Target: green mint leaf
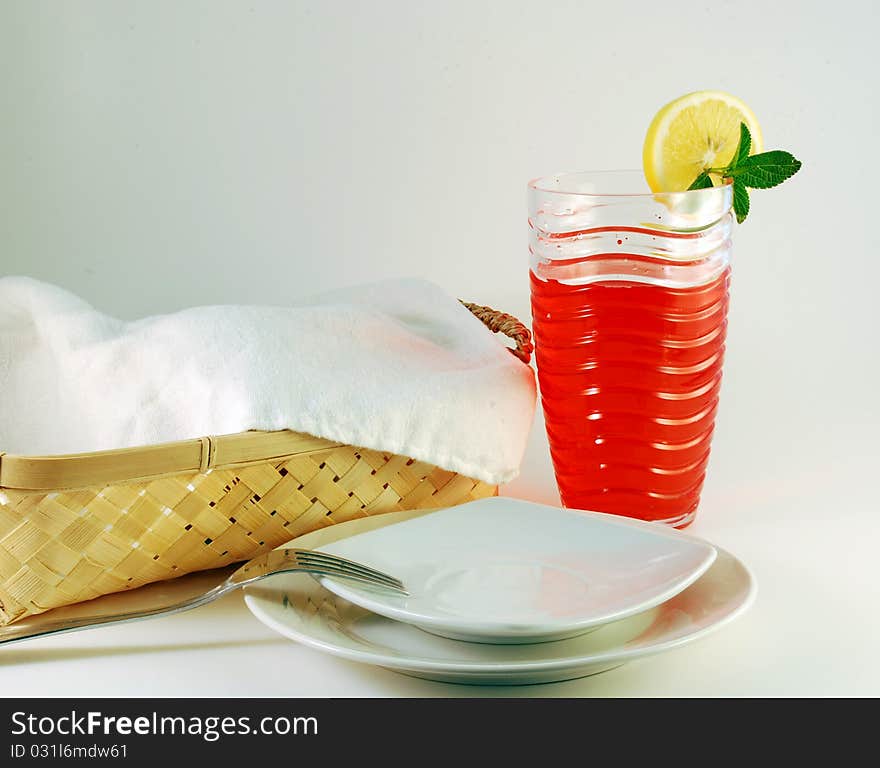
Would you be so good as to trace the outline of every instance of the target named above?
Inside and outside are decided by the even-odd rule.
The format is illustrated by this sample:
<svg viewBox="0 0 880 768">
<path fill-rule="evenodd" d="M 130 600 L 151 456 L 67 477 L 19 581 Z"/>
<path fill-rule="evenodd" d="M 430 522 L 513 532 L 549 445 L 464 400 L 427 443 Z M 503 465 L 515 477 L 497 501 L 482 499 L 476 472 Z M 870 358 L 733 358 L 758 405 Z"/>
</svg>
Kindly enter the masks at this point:
<svg viewBox="0 0 880 768">
<path fill-rule="evenodd" d="M 735 178 L 733 182 L 733 207 L 738 223 L 743 223 L 749 213 L 750 205 L 749 193 L 746 186 L 739 178 Z"/>
<path fill-rule="evenodd" d="M 688 188 L 688 190 L 695 190 L 713 187 L 713 183 L 707 171 L 703 171 Z"/>
<path fill-rule="evenodd" d="M 750 132 L 746 124 L 741 122 L 740 127 L 740 138 L 738 147 L 732 159 L 731 168 L 737 167 L 744 159 L 748 157 L 751 148 L 752 140 Z"/>
<path fill-rule="evenodd" d="M 743 158 L 731 172 L 732 177 L 749 187 L 761 189 L 774 187 L 791 177 L 800 169 L 802 164 L 790 152 L 775 150 Z"/>
</svg>

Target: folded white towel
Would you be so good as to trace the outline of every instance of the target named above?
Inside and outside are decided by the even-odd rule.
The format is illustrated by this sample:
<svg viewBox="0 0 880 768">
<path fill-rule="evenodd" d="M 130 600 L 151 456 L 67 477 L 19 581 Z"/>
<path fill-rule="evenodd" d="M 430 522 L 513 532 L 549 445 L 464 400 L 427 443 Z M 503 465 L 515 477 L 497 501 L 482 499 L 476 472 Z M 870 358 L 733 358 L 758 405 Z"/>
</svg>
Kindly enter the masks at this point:
<svg viewBox="0 0 880 768">
<path fill-rule="evenodd" d="M 410 456 L 491 483 L 507 482 L 517 474 L 534 414 L 535 386 L 532 370 L 512 356 L 481 322 L 433 284 L 415 280 L 385 282 L 341 291 L 290 307 L 226 306 L 199 307 L 129 323 L 104 315 L 66 291 L 25 277 L 0 277 L 0 451 L 32 456 L 103 450 L 260 429 L 291 429 L 346 443 Z"/>
</svg>

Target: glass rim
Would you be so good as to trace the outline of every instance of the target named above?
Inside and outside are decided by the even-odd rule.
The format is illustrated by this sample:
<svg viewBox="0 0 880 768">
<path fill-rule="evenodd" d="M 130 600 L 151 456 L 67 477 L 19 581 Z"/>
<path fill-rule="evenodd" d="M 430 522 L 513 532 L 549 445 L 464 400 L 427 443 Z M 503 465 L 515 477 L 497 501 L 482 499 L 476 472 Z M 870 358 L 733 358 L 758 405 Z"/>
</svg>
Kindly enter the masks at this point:
<svg viewBox="0 0 880 768">
<path fill-rule="evenodd" d="M 619 178 L 629 176 L 637 176 L 647 188 L 643 170 L 634 168 L 627 169 L 604 169 L 567 171 L 535 177 L 527 183 L 528 190 L 546 194 L 572 196 L 588 199 L 612 198 L 617 199 L 655 199 L 659 196 L 678 199 L 709 194 L 714 194 L 732 187 L 732 182 L 724 181 L 721 185 L 694 190 L 666 191 L 614 192 L 586 192 L 560 187 L 558 183 L 566 178 L 578 177 L 585 180 L 591 177 L 608 176 Z M 552 187 L 548 182 L 555 179 L 555 183 Z"/>
</svg>

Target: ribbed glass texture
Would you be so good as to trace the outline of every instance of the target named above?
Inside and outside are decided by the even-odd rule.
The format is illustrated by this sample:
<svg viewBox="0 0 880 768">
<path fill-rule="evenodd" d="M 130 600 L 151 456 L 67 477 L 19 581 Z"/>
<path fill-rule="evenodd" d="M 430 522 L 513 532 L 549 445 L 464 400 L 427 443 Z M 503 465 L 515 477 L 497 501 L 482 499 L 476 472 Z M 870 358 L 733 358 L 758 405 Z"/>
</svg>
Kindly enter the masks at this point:
<svg viewBox="0 0 880 768">
<path fill-rule="evenodd" d="M 533 181 L 529 187 L 532 316 L 540 388 L 553 465 L 564 506 L 608 512 L 683 527 L 693 520 L 704 481 L 719 397 L 727 318 L 732 221 L 730 186 L 678 193 L 650 194 L 639 171 L 562 174 Z"/>
</svg>

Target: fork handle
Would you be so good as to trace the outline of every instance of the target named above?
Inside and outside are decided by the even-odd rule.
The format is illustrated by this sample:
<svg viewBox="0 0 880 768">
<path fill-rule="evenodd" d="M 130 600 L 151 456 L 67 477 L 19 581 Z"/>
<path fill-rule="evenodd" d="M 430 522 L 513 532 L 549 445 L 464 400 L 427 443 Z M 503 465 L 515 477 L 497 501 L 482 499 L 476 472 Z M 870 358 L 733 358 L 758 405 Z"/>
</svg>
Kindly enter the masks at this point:
<svg viewBox="0 0 880 768">
<path fill-rule="evenodd" d="M 160 600 L 151 607 L 124 613 L 96 614 L 87 614 L 79 616 L 68 616 L 69 611 L 64 608 L 57 609 L 50 614 L 33 616 L 13 625 L 0 629 L 0 646 L 47 635 L 86 630 L 114 624 L 165 616 L 203 606 L 242 586 L 279 570 L 292 570 L 291 566 L 296 560 L 285 550 L 273 550 L 246 563 L 207 590 L 202 590 L 183 599 L 164 602 Z M 145 586 L 141 589 L 157 588 L 161 586 L 161 582 Z M 59 617 L 53 620 L 53 615 L 57 612 Z M 182 578 L 193 578 L 191 574 Z"/>
<path fill-rule="evenodd" d="M 124 613 L 92 614 L 70 617 L 63 613 L 57 619 L 40 614 L 29 617 L 23 621 L 0 629 L 0 646 L 43 636 L 86 630 L 103 626 L 162 617 L 199 607 L 212 602 L 235 588 L 224 582 L 208 590 L 181 600 L 166 602 L 159 602 L 155 605 L 144 609 L 128 611 Z M 62 612 L 65 608 L 55 609 Z"/>
</svg>

